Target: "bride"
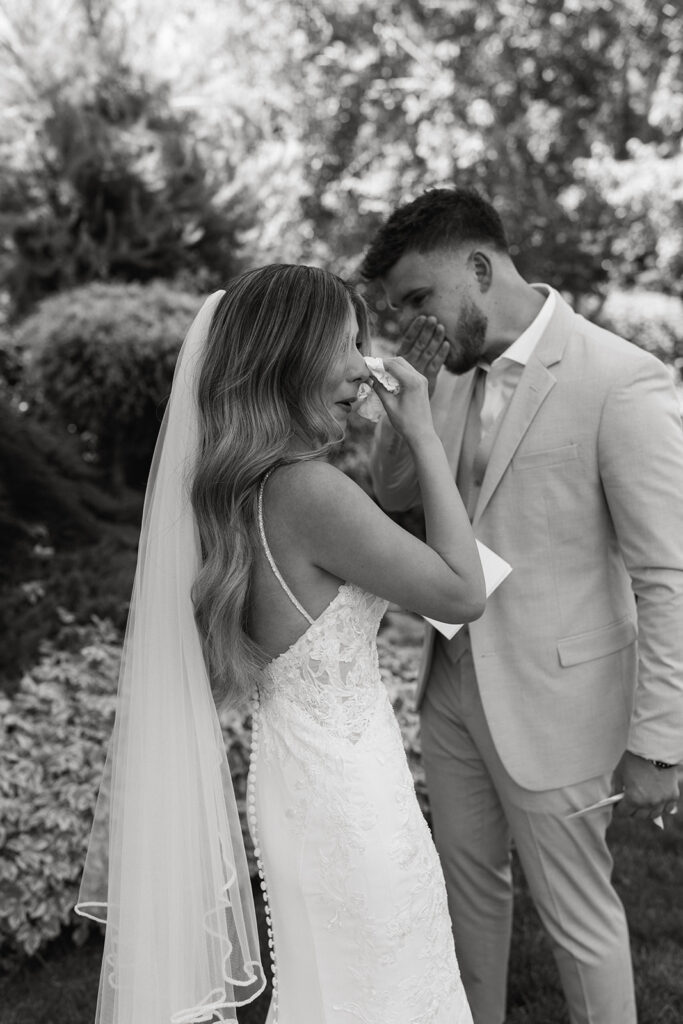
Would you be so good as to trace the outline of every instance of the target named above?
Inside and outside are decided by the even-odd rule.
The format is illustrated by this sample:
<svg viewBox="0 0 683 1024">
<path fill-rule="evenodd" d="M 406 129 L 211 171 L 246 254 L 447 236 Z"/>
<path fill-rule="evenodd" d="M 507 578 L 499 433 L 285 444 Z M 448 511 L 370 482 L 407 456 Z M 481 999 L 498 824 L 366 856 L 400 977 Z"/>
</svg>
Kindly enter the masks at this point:
<svg viewBox="0 0 683 1024">
<path fill-rule="evenodd" d="M 264 988 L 249 880 L 216 705 L 253 705 L 253 742 L 246 808 L 266 905 L 274 990 L 267 1024 L 472 1024 L 458 971 L 441 868 L 415 795 L 397 724 L 379 673 L 375 637 L 388 601 L 442 621 L 471 621 L 483 612 L 484 584 L 474 537 L 430 416 L 426 380 L 400 357 L 386 362 L 401 389 L 394 395 L 372 381 L 392 423 L 410 447 L 418 472 L 426 520 L 426 544 L 401 529 L 325 457 L 341 439 L 361 383 L 371 379 L 365 361 L 369 325 L 363 300 L 338 277 L 313 267 L 274 265 L 245 273 L 205 302 L 182 348 L 148 486 L 135 585 L 124 649 L 117 713 L 77 910 L 107 924 L 97 1024 L 174 1024 L 237 1020 L 232 1008 L 253 1000 Z"/>
</svg>

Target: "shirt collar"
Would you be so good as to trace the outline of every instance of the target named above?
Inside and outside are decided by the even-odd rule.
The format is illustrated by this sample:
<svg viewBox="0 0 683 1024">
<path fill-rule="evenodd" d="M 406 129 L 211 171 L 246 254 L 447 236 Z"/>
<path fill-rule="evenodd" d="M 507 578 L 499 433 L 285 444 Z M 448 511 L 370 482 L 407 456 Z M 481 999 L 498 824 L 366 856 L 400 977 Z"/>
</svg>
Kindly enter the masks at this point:
<svg viewBox="0 0 683 1024">
<path fill-rule="evenodd" d="M 556 293 L 554 289 L 546 285 L 540 284 L 531 285 L 539 291 L 547 292 L 547 297 L 537 316 L 516 340 L 499 356 L 491 364 L 491 368 L 496 367 L 506 360 L 525 366 L 528 362 L 534 350 L 546 328 L 556 307 Z"/>
</svg>

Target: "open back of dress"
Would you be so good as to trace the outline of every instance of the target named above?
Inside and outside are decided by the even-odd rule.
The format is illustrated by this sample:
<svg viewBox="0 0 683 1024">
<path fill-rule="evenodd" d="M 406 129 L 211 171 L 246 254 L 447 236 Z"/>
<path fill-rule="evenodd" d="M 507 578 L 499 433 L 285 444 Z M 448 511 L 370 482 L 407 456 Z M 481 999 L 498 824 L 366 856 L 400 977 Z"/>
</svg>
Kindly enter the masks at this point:
<svg viewBox="0 0 683 1024">
<path fill-rule="evenodd" d="M 343 584 L 332 603 L 313 621 L 297 641 L 266 668 L 256 716 L 249 789 L 250 824 L 263 872 L 270 912 L 275 964 L 275 993 L 267 1024 L 471 1024 L 471 1017 L 457 967 L 443 875 L 431 836 L 418 804 L 399 728 L 379 671 L 376 636 L 387 603 L 351 584 Z M 275 568 L 262 531 L 262 541 Z"/>
</svg>

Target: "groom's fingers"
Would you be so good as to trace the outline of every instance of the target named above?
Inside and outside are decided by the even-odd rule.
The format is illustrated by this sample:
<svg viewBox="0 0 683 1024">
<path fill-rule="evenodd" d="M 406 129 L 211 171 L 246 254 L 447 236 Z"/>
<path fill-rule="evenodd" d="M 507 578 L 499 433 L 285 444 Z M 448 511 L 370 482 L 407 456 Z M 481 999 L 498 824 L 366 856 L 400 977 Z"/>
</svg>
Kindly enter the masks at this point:
<svg viewBox="0 0 683 1024">
<path fill-rule="evenodd" d="M 427 378 L 431 392 L 437 375 L 448 352 L 448 346 L 444 347 L 445 337 L 445 328 L 433 317 L 420 316 L 410 323 L 398 353 Z"/>
<path fill-rule="evenodd" d="M 650 808 L 630 801 L 625 798 L 616 810 L 615 808 L 615 815 L 623 817 L 627 817 L 639 819 L 646 819 L 657 816 Z"/>
<path fill-rule="evenodd" d="M 442 346 L 444 340 L 445 330 L 443 326 L 437 322 L 428 325 L 428 330 L 431 330 L 431 336 L 426 339 L 423 351 L 423 357 L 428 361 L 432 360 Z M 423 335 L 427 333 L 423 329 Z"/>
<path fill-rule="evenodd" d="M 450 350 L 450 345 L 445 339 L 445 330 L 440 324 L 435 335 L 435 344 L 433 349 L 430 354 L 428 366 L 429 373 L 436 375 L 441 368 Z"/>
<path fill-rule="evenodd" d="M 438 374 L 442 367 L 449 350 L 449 346 L 444 340 L 444 328 L 439 328 L 438 334 L 435 338 L 433 346 L 430 346 L 424 357 L 424 362 L 420 369 L 428 381 L 429 393 L 432 395 Z"/>
<path fill-rule="evenodd" d="M 405 330 L 403 339 L 401 344 L 401 348 L 412 349 L 422 336 L 422 332 L 428 318 L 423 315 L 414 318 Z"/>
<path fill-rule="evenodd" d="M 666 808 L 677 801 L 679 797 L 679 786 L 676 771 L 671 769 L 659 770 L 645 758 L 627 751 L 623 756 L 613 778 L 615 783 L 624 791 L 624 798 L 619 807 L 619 813 L 640 819 L 655 819 L 661 816 Z"/>
<path fill-rule="evenodd" d="M 651 820 L 661 817 L 667 812 L 667 804 L 670 802 L 662 798 L 658 799 L 648 800 L 641 798 L 629 798 L 628 793 L 622 802 L 620 810 L 624 815 L 638 819 Z"/>
<path fill-rule="evenodd" d="M 422 316 L 415 319 L 408 328 L 398 353 L 422 371 L 420 366 L 416 366 L 418 362 L 424 364 L 428 363 L 442 343 L 444 330 L 435 317 L 426 317 Z"/>
</svg>

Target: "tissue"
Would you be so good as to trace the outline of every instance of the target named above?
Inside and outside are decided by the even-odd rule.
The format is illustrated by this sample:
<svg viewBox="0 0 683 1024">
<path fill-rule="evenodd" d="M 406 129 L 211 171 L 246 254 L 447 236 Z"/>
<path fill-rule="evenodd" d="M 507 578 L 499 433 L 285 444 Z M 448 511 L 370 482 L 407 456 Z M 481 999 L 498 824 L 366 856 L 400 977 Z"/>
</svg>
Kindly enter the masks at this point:
<svg viewBox="0 0 683 1024">
<path fill-rule="evenodd" d="M 383 411 L 382 403 L 375 393 L 371 385 L 364 383 L 359 386 L 357 411 L 359 415 L 372 422 L 377 422 L 381 416 Z M 386 371 L 383 360 L 377 357 L 365 357 L 365 362 L 373 376 L 389 391 L 397 394 L 401 388 L 398 380 Z"/>
</svg>

